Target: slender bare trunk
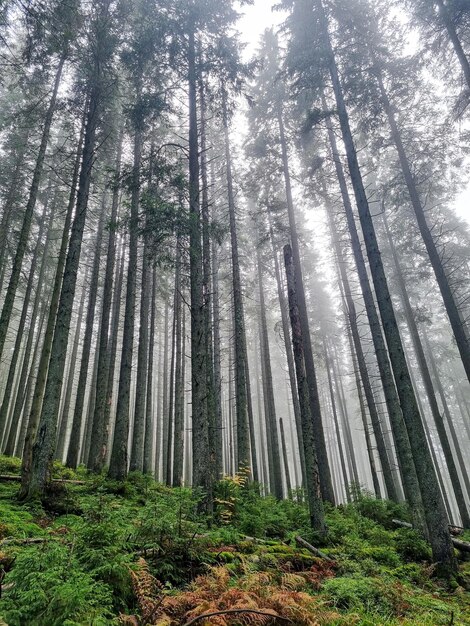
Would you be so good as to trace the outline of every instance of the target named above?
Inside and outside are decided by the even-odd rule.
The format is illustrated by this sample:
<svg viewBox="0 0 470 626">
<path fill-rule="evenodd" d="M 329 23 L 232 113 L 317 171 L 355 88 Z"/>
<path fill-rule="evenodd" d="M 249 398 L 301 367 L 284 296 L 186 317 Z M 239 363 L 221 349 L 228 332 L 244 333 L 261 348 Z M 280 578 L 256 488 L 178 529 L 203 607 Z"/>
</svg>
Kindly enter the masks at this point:
<svg viewBox="0 0 470 626">
<path fill-rule="evenodd" d="M 296 284 L 293 255 L 291 246 L 287 244 L 284 248 L 284 256 L 287 280 L 289 311 L 292 330 L 292 342 L 297 379 L 299 400 L 301 412 L 302 426 L 307 477 L 306 488 L 312 529 L 322 535 L 326 534 L 326 530 L 320 485 L 319 468 L 316 455 L 316 444 L 312 418 L 310 410 L 309 390 L 305 365 L 302 329 L 296 291 Z"/>
</svg>

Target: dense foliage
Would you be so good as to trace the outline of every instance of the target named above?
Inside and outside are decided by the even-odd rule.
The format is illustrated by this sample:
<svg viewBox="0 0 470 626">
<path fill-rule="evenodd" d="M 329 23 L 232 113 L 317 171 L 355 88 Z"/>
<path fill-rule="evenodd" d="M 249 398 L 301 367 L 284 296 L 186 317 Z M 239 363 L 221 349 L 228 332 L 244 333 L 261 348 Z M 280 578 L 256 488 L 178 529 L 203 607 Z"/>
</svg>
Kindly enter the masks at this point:
<svg viewBox="0 0 470 626">
<path fill-rule="evenodd" d="M 295 545 L 295 536 L 311 539 L 307 508 L 295 500 L 276 501 L 273 497 L 259 497 L 254 486 L 244 486 L 237 477 L 224 479 L 219 485 L 216 518 L 211 521 L 195 513 L 196 495 L 184 488 L 167 488 L 135 472 L 124 485 L 65 471 L 57 464 L 55 475 L 79 481 L 83 484 L 54 483 L 47 510 L 16 503 L 17 484 L 1 483 L 0 491 L 1 508 L 0 543 L 1 584 L 0 615 L 9 626 L 22 626 L 135 624 L 178 626 L 206 613 L 239 610 L 247 613 L 226 613 L 199 623 L 226 625 L 279 623 L 268 615 L 280 615 L 299 625 L 437 625 L 465 623 L 470 617 L 470 601 L 456 581 L 446 584 L 434 579 L 429 548 L 414 530 L 393 527 L 392 518 L 408 519 L 407 509 L 387 501 L 379 501 L 357 489 L 352 504 L 327 510 L 328 540 L 321 550 L 333 560 L 326 561 Z M 18 470 L 18 463 L 2 457 L 0 469 Z M 469 567 L 463 567 L 461 583 Z"/>
</svg>

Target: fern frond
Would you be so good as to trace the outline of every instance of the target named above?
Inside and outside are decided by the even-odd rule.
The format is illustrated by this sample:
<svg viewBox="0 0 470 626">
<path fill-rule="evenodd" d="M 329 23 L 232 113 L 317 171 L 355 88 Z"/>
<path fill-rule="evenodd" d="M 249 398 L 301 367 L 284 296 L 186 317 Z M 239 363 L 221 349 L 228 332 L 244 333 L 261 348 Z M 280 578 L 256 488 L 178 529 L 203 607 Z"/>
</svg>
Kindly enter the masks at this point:
<svg viewBox="0 0 470 626">
<path fill-rule="evenodd" d="M 285 589 L 295 591 L 300 590 L 306 588 L 307 582 L 304 577 L 299 574 L 293 573 L 284 573 L 281 578 L 281 587 Z"/>
</svg>

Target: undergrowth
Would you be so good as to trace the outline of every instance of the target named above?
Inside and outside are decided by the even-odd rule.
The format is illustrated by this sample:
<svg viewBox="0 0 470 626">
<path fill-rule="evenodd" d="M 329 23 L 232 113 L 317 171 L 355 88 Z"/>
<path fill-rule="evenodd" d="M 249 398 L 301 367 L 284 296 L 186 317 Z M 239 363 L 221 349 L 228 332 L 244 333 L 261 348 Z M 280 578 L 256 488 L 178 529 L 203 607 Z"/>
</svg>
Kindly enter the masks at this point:
<svg viewBox="0 0 470 626">
<path fill-rule="evenodd" d="M 167 488 L 140 474 L 131 474 L 125 484 L 108 482 L 104 477 L 89 477 L 81 467 L 76 473 L 55 463 L 54 477 L 80 481 L 84 484 L 55 483 L 43 506 L 21 504 L 16 500 L 17 482 L 0 482 L 0 621 L 12 626 L 106 626 L 125 624 L 136 626 L 182 626 L 209 612 L 217 615 L 196 620 L 197 626 L 233 626 L 245 624 L 345 625 L 436 626 L 470 624 L 470 599 L 463 587 L 444 585 L 435 579 L 428 545 L 414 530 L 393 527 L 392 518 L 410 519 L 405 508 L 386 501 L 378 501 L 356 488 L 353 503 L 335 508 L 327 506 L 328 539 L 321 548 L 332 560 L 323 560 L 296 546 L 296 535 L 313 542 L 305 506 L 296 499 L 281 501 L 259 495 L 256 485 L 248 484 L 245 476 L 224 479 L 217 485 L 214 517 L 209 520 L 196 514 L 198 495 L 186 488 Z M 19 473 L 19 461 L 0 456 L 0 474 Z M 470 562 L 462 562 L 462 576 L 470 574 Z"/>
</svg>

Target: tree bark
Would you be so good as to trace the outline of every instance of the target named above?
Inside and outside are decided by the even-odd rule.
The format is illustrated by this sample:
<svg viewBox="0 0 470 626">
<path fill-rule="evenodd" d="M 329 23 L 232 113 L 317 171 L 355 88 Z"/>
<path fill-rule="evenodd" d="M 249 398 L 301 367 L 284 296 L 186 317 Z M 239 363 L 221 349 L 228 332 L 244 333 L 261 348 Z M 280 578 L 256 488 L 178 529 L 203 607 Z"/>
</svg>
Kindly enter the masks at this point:
<svg viewBox="0 0 470 626">
<path fill-rule="evenodd" d="M 141 180 L 141 169 L 143 142 L 143 125 L 141 119 L 136 119 L 134 126 L 133 164 L 129 227 L 129 249 L 123 334 L 115 425 L 109 468 L 109 478 L 120 481 L 127 477 L 128 469 L 128 452 L 129 416 L 131 389 L 131 382 L 134 348 L 136 285 L 138 258 L 138 235 Z M 136 116 L 139 117 L 142 104 L 142 73 L 134 79 L 137 83 L 136 96 Z"/>
<path fill-rule="evenodd" d="M 65 218 L 51 298 L 50 305 L 40 358 L 37 370 L 37 375 L 31 407 L 28 418 L 23 418 L 26 428 L 22 450 L 22 461 L 20 497 L 26 497 L 30 478 L 32 458 L 32 448 L 39 421 L 46 382 L 59 301 L 63 279 L 64 269 L 66 261 L 70 230 L 77 191 L 77 183 L 79 178 L 88 107 L 86 106 L 81 128 L 72 176 L 69 198 Z"/>
<path fill-rule="evenodd" d="M 106 200 L 106 192 L 104 192 L 102 200 L 101 209 L 94 246 L 94 256 L 89 289 L 89 297 L 87 306 L 87 310 L 79 376 L 77 387 L 71 430 L 66 459 L 66 463 L 67 467 L 74 468 L 78 466 L 81 433 L 83 420 L 83 414 L 90 359 L 90 352 L 92 343 L 95 315 L 96 304 L 99 282 L 102 242 L 105 218 L 107 213 Z"/>
<path fill-rule="evenodd" d="M 288 307 L 283 288 L 278 256 L 275 244 L 274 235 L 274 231 L 272 225 L 271 213 L 268 206 L 268 216 L 270 236 L 272 248 L 274 265 L 281 316 L 282 330 L 288 368 L 289 378 L 296 430 L 298 440 L 297 445 L 299 452 L 299 457 L 303 482 L 305 483 L 305 460 L 302 437 L 299 402 L 296 384 L 296 379 L 294 362 L 292 352 L 292 346 L 289 329 L 289 316 Z"/>
<path fill-rule="evenodd" d="M 259 246 L 257 246 L 257 260 L 258 276 L 261 338 L 263 349 L 262 354 L 264 378 L 265 398 L 267 418 L 266 423 L 269 429 L 272 465 L 273 481 L 273 495 L 279 500 L 283 499 L 283 492 L 281 460 L 274 394 L 269 343 L 266 314 L 266 308 L 264 294 L 262 264 Z"/>
<path fill-rule="evenodd" d="M 320 482 L 323 499 L 335 504 L 329 463 L 323 427 L 317 384 L 316 374 L 311 341 L 307 307 L 303 282 L 298 237 L 291 186 L 288 152 L 283 120 L 282 111 L 278 111 L 277 118 L 279 128 L 287 206 L 295 275 L 295 285 L 304 345 L 304 354 L 307 380 L 309 389 L 310 413 L 312 417 L 320 471 Z"/>
<path fill-rule="evenodd" d="M 374 434 L 384 480 L 389 499 L 398 502 L 398 497 L 393 479 L 390 463 L 387 453 L 381 425 L 369 376 L 358 326 L 356 308 L 352 295 L 346 268 L 346 260 L 336 232 L 334 221 L 330 206 L 327 211 L 331 236 L 337 259 L 337 266 L 338 278 L 342 286 L 343 296 L 345 300 L 344 305 L 353 344 L 355 354 Z M 366 438 L 370 437 L 365 423 Z M 380 497 L 380 489 L 377 496 Z M 374 488 L 377 488 L 374 481 Z"/>
<path fill-rule="evenodd" d="M 153 439 L 154 429 L 154 400 L 153 396 L 154 382 L 153 377 L 154 365 L 155 343 L 156 307 L 157 275 L 155 266 L 152 266 L 152 273 L 151 299 L 150 314 L 150 324 L 149 345 L 148 364 L 146 398 L 145 423 L 144 453 L 143 458 L 143 470 L 144 474 L 150 474 L 153 472 L 152 461 Z"/>
<path fill-rule="evenodd" d="M 85 300 L 87 292 L 88 280 L 88 271 L 86 271 L 83 284 L 77 316 L 73 341 L 68 370 L 66 378 L 67 382 L 59 424 L 57 442 L 54 457 L 61 461 L 63 460 L 67 430 L 69 423 L 69 416 L 73 389 L 75 381 L 75 375 L 78 352 L 82 334 L 82 328 Z"/>
<path fill-rule="evenodd" d="M 184 349 L 184 338 L 182 335 L 182 279 L 181 275 L 182 255 L 182 246 L 181 237 L 177 236 L 176 257 L 175 286 L 176 294 L 175 303 L 176 337 L 175 335 L 176 349 L 175 383 L 174 438 L 173 469 L 173 486 L 177 487 L 182 485 L 183 471 L 184 433 L 184 388 L 183 371 Z"/>
<path fill-rule="evenodd" d="M 150 284 L 150 264 L 148 247 L 148 243 L 144 241 L 144 246 L 142 263 L 141 284 L 140 321 L 139 328 L 138 359 L 136 383 L 136 392 L 133 431 L 131 451 L 130 466 L 130 471 L 143 471 L 144 453 L 146 399 L 147 385 L 149 342 L 149 329 L 150 295 L 151 291 Z"/>
<path fill-rule="evenodd" d="M 415 526 L 421 529 L 426 535 L 426 525 L 420 488 L 408 435 L 403 416 L 386 345 L 383 337 L 381 325 L 370 283 L 367 269 L 360 242 L 343 168 L 337 147 L 336 140 L 330 119 L 326 121 L 328 135 L 344 208 L 354 257 L 372 338 L 389 417 L 396 448 L 403 484 L 406 499 L 410 506 Z M 326 103 L 323 97 L 322 106 L 326 110 Z"/>
<path fill-rule="evenodd" d="M 249 429 L 247 410 L 247 394 L 246 361 L 245 357 L 246 343 L 241 283 L 236 218 L 236 211 L 233 187 L 233 180 L 228 126 L 226 96 L 224 96 L 223 109 L 223 120 L 225 140 L 225 152 L 228 202 L 231 245 L 232 271 L 232 285 L 234 312 L 234 348 L 237 438 L 237 467 L 239 471 L 250 467 L 250 452 Z M 256 442 L 252 442 L 253 447 Z"/>
<path fill-rule="evenodd" d="M 103 464 L 103 448 L 106 426 L 105 420 L 106 408 L 106 403 L 108 396 L 108 380 L 110 365 L 110 345 L 109 336 L 112 307 L 113 284 L 116 259 L 116 233 L 119 204 L 119 189 L 118 182 L 120 177 L 121 167 L 123 136 L 123 127 L 121 127 L 118 141 L 115 168 L 114 184 L 113 188 L 111 212 L 108 231 L 107 251 L 102 300 L 101 321 L 101 330 L 98 343 L 98 357 L 96 391 L 96 401 L 92 421 L 91 442 L 87 466 L 94 472 L 101 471 Z"/>
<path fill-rule="evenodd" d="M 326 341 L 323 337 L 323 348 L 325 361 L 325 365 L 327 373 L 328 384 L 332 410 L 336 437 L 339 454 L 341 470 L 343 478 L 344 486 L 347 500 L 350 501 L 349 491 L 348 487 L 349 483 L 341 435 L 337 410 L 331 370 L 330 359 Z"/>
<path fill-rule="evenodd" d="M 319 469 L 316 454 L 316 444 L 312 418 L 310 411 L 309 389 L 306 374 L 304 355 L 302 328 L 297 300 L 294 262 L 291 245 L 285 245 L 284 250 L 284 257 L 287 280 L 289 310 L 292 332 L 292 341 L 297 380 L 299 401 L 300 405 L 307 478 L 306 489 L 312 529 L 322 535 L 326 535 L 326 530 L 320 486 Z"/>
<path fill-rule="evenodd" d="M 193 467 L 192 478 L 193 486 L 204 491 L 204 498 L 200 506 L 208 512 L 212 511 L 212 485 L 211 474 L 207 470 L 207 460 L 209 456 L 209 426 L 206 410 L 207 377 L 206 370 L 206 346 L 204 316 L 204 309 L 201 218 L 199 177 L 200 173 L 199 162 L 197 101 L 197 74 L 194 24 L 189 24 L 188 54 L 189 119 L 189 211 L 190 227 L 189 246 L 190 268 L 191 316 L 192 428 L 192 453 Z"/>
<path fill-rule="evenodd" d="M 288 498 L 292 500 L 292 489 L 290 475 L 286 443 L 283 421 L 280 417 L 279 422 L 283 459 L 285 480 L 286 482 L 286 489 Z"/>
<path fill-rule="evenodd" d="M 203 292 L 206 358 L 206 407 L 208 423 L 209 445 L 210 457 L 208 470 L 213 474 L 212 481 L 216 476 L 217 457 L 221 455 L 221 450 L 215 449 L 218 443 L 216 409 L 213 351 L 211 290 L 211 254 L 209 208 L 209 190 L 207 164 L 206 124 L 206 105 L 204 75 L 204 61 L 201 43 L 199 41 L 199 78 L 200 120 L 200 155 L 201 189 L 202 245 L 203 263 Z"/>
</svg>

